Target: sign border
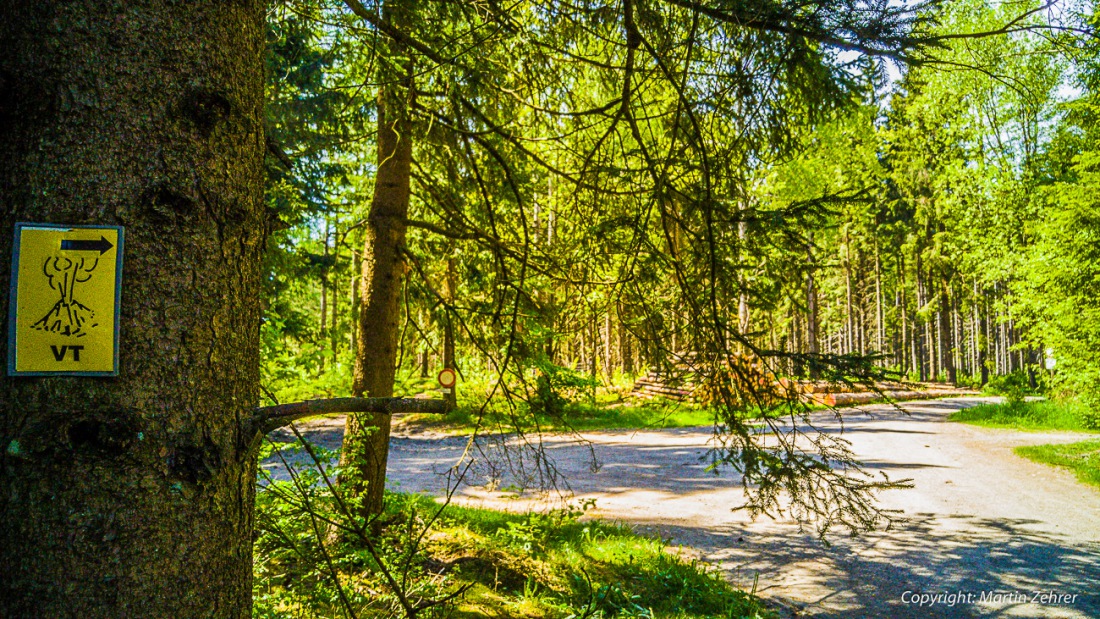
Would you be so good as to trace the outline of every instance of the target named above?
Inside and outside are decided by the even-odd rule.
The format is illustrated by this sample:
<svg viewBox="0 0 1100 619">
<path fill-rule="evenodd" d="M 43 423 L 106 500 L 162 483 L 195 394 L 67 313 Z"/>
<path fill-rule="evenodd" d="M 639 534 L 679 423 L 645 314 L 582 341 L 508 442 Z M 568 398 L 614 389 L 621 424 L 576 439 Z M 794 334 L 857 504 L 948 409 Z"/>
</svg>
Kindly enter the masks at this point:
<svg viewBox="0 0 1100 619">
<path fill-rule="evenodd" d="M 456 370 L 452 368 L 443 368 L 437 375 L 437 381 L 440 386 L 447 390 L 451 389 L 456 385 L 458 376 Z M 450 372 L 454 377 L 454 381 L 448 385 L 442 382 L 442 377 L 445 372 Z"/>
<path fill-rule="evenodd" d="M 16 222 L 14 229 L 14 234 L 9 297 L 7 374 L 12 377 L 27 376 L 49 376 L 110 377 L 119 376 L 120 326 L 121 287 L 123 262 L 124 234 L 124 226 L 107 225 L 60 224 L 50 223 Z M 109 229 L 117 231 L 113 348 L 113 369 L 109 371 L 16 371 L 16 362 L 18 273 L 21 239 L 21 232 L 24 228 L 71 229 Z"/>
</svg>

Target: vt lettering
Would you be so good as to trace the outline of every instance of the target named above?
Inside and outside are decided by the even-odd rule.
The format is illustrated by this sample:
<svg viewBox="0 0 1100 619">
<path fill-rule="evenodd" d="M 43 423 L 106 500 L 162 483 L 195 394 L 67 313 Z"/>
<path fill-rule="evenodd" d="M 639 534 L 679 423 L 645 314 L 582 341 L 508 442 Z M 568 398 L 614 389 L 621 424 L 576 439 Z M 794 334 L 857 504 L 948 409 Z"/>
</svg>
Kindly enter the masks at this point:
<svg viewBox="0 0 1100 619">
<path fill-rule="evenodd" d="M 80 350 L 81 352 L 85 346 L 63 346 L 59 347 L 52 345 L 50 347 L 56 361 L 60 362 L 64 360 L 68 352 L 72 352 L 73 361 L 78 362 L 80 361 Z"/>
</svg>

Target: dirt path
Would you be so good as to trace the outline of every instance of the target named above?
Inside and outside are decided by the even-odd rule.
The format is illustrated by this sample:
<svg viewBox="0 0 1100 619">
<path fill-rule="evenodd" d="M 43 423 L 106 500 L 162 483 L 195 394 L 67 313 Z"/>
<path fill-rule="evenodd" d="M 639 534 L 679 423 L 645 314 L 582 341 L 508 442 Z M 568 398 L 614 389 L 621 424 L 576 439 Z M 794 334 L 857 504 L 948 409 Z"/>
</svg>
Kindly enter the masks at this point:
<svg viewBox="0 0 1100 619">
<path fill-rule="evenodd" d="M 1100 492 L 1077 483 L 1071 474 L 1014 456 L 1013 446 L 1085 440 L 1081 434 L 1033 433 L 986 429 L 945 422 L 946 414 L 980 400 L 962 399 L 904 404 L 911 417 L 884 406 L 870 406 L 846 418 L 844 434 L 864 463 L 895 478 L 912 477 L 915 488 L 885 492 L 880 498 L 884 507 L 902 510 L 907 519 L 889 532 L 868 534 L 855 539 L 836 537 L 828 548 L 790 522 L 764 518 L 754 522 L 730 508 L 744 502 L 737 474 L 727 470 L 716 476 L 705 471 L 710 428 L 588 433 L 589 446 L 551 439 L 545 449 L 569 480 L 577 499 L 596 498 L 594 515 L 654 530 L 702 559 L 719 566 L 739 586 L 750 589 L 758 576 L 759 593 L 787 608 L 789 615 L 839 618 L 974 617 L 1100 617 Z M 393 488 L 439 494 L 446 485 L 446 472 L 466 447 L 463 438 L 408 436 L 393 439 L 389 475 Z M 480 467 L 456 493 L 461 502 L 514 509 L 544 506 L 553 501 L 515 492 L 516 478 Z M 340 431 L 316 426 L 313 438 L 337 446 Z M 919 605 L 921 594 L 944 594 L 931 605 Z M 496 445 L 481 446 L 491 459 L 502 456 Z M 538 461 L 519 461 L 537 478 Z M 840 430 L 834 422 L 824 420 L 819 426 L 829 431 Z M 592 454 L 601 465 L 593 473 Z"/>
</svg>

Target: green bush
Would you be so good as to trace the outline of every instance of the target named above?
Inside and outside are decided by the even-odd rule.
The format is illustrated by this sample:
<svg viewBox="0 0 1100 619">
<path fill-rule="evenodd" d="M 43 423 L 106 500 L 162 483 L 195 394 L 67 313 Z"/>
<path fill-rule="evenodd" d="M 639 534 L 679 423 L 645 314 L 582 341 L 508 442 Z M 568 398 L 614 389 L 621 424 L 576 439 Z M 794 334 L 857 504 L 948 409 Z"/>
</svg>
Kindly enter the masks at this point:
<svg viewBox="0 0 1100 619">
<path fill-rule="evenodd" d="M 983 391 L 990 394 L 1004 396 L 1008 405 L 1018 405 L 1027 395 L 1035 395 L 1039 392 L 1030 386 L 1030 379 L 1025 371 L 1017 371 L 1005 375 L 991 376 Z"/>
<path fill-rule="evenodd" d="M 583 397 L 592 398 L 599 383 L 595 378 L 572 369 L 545 362 L 537 362 L 534 367 L 538 373 L 535 383 L 535 392 L 528 400 L 529 409 L 533 414 L 560 418 L 565 412 L 567 405 Z"/>
<path fill-rule="evenodd" d="M 1093 391 L 1083 395 L 1080 399 L 1081 405 L 1078 410 L 1079 416 L 1084 427 L 1090 430 L 1100 430 L 1100 393 Z"/>
</svg>

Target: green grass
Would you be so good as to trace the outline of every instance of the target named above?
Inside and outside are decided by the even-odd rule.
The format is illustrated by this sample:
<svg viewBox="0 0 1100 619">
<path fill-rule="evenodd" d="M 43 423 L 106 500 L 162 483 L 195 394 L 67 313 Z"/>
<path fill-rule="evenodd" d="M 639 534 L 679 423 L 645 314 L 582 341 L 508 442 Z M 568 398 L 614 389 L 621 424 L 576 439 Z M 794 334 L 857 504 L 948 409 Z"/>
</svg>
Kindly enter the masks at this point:
<svg viewBox="0 0 1100 619">
<path fill-rule="evenodd" d="M 637 403 L 571 403 L 566 405 L 561 415 L 534 415 L 524 412 L 513 418 L 507 414 L 493 411 L 487 412 L 482 420 L 482 427 L 511 429 L 518 425 L 524 431 L 540 430 L 546 432 L 568 430 L 601 430 L 687 427 L 712 425 L 716 419 L 713 411 L 693 404 L 656 399 Z M 445 415 L 416 414 L 404 416 L 399 422 L 409 428 L 426 429 L 458 434 L 471 433 L 478 421 L 476 408 L 461 406 Z"/>
<path fill-rule="evenodd" d="M 419 613 L 422 619 L 474 619 L 516 617 L 559 619 L 586 617 L 591 619 L 632 618 L 667 619 L 775 619 L 754 595 L 733 588 L 715 570 L 669 553 L 662 539 L 640 535 L 625 526 L 581 518 L 582 509 L 525 514 L 449 506 L 418 546 L 419 528 L 439 506 L 430 499 L 416 495 L 390 494 L 383 527 L 372 536 L 377 551 L 396 574 L 408 573 L 406 584 L 410 600 L 438 599 L 461 591 L 450 603 Z M 361 618 L 402 617 L 391 586 L 381 576 L 377 562 L 359 543 L 327 535 L 323 547 L 318 543 L 309 519 L 295 506 L 296 500 L 282 500 L 279 488 L 261 487 L 258 503 L 254 590 L 257 619 L 345 617 L 345 603 L 332 583 L 335 569 L 342 585 L 343 597 Z M 310 499 L 315 508 L 328 504 L 321 489 Z"/>
<path fill-rule="evenodd" d="M 429 551 L 452 562 L 467 558 L 457 577 L 473 585 L 466 600 L 456 608 L 456 617 L 565 617 L 582 614 L 590 608 L 594 617 L 706 618 L 715 617 L 771 617 L 753 596 L 730 587 L 717 573 L 668 553 L 662 540 L 639 535 L 626 526 L 575 519 L 578 512 L 516 515 L 477 509 L 452 508 L 440 526 L 441 536 Z"/>
<path fill-rule="evenodd" d="M 987 427 L 1034 431 L 1055 430 L 1088 432 L 1093 430 L 1089 426 L 1090 409 L 1080 402 L 1044 401 L 1033 401 L 1001 404 L 981 405 L 959 411 L 950 415 L 949 420 Z M 1035 461 L 1071 469 L 1082 483 L 1100 487 L 1100 440 L 1091 440 L 1077 443 L 1017 447 L 1014 451 L 1019 455 Z"/>
<path fill-rule="evenodd" d="M 984 404 L 964 409 L 951 414 L 948 420 L 986 427 L 1036 431 L 1053 430 L 1090 431 L 1085 420 L 1085 414 L 1089 411 L 1084 405 L 1074 402 L 1048 401 L 1037 401 L 1019 402 L 1008 404 Z"/>
<path fill-rule="evenodd" d="M 1068 444 L 1029 446 L 1019 447 L 1014 450 L 1017 454 L 1038 462 L 1068 468 L 1075 473 L 1079 481 L 1100 488 L 1100 440 L 1091 440 L 1082 442 Z"/>
</svg>

